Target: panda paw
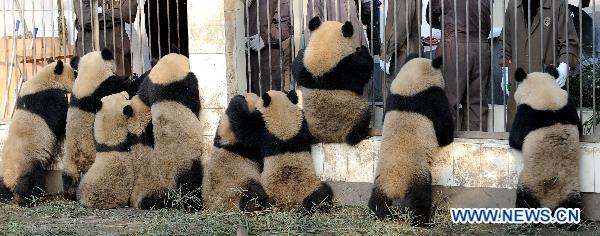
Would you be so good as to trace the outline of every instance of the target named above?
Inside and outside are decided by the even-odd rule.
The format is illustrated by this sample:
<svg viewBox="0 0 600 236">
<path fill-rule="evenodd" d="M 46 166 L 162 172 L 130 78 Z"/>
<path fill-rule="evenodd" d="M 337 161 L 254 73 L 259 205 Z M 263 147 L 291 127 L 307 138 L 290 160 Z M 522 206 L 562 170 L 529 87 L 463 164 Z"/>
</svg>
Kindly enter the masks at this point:
<svg viewBox="0 0 600 236">
<path fill-rule="evenodd" d="M 261 184 L 256 181 L 250 180 L 246 187 L 246 191 L 242 195 L 240 199 L 240 210 L 244 212 L 256 212 L 265 210 L 268 206 L 267 196 Z"/>
<path fill-rule="evenodd" d="M 308 196 L 304 199 L 302 205 L 307 214 L 311 214 L 317 212 L 330 212 L 333 207 L 333 192 L 330 186 L 325 183 L 321 183 L 321 186 L 314 192 Z"/>
</svg>

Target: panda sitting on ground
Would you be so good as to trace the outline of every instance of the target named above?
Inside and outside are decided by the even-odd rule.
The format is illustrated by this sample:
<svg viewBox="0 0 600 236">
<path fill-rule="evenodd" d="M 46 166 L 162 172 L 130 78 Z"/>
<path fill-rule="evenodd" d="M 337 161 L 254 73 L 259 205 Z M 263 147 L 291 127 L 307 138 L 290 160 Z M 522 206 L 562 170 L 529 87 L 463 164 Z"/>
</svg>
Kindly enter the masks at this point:
<svg viewBox="0 0 600 236">
<path fill-rule="evenodd" d="M 357 48 L 352 39 L 354 32 L 350 21 L 344 24 L 334 21 L 321 22 L 320 18 L 316 17 L 309 22 L 309 28 L 312 32 L 310 40 L 306 48 L 300 52 L 294 62 L 294 76 L 298 81 L 302 92 L 303 106 L 310 131 L 314 137 L 316 142 L 335 143 L 341 143 L 345 142 L 351 145 L 355 145 L 367 137 L 369 128 L 370 118 L 367 98 L 363 95 L 363 91 L 373 72 L 373 59 L 366 47 Z"/>
<path fill-rule="evenodd" d="M 66 94 L 71 92 L 76 75 L 75 69 L 59 60 L 44 67 L 31 79 L 23 83 L 17 100 L 16 109 L 10 125 L 7 139 L 5 143 L 2 157 L 3 171 L 0 176 L 9 191 L 13 192 L 15 202 L 20 205 L 28 205 L 35 197 L 39 197 L 45 189 L 44 169 L 50 164 L 56 161 L 61 153 L 62 143 L 65 137 L 65 128 L 67 117 L 68 102 Z M 76 64 L 79 58 L 74 58 L 71 63 Z M 4 193 L 5 197 L 9 197 L 10 193 Z"/>
<path fill-rule="evenodd" d="M 94 135 L 96 150 L 96 157 L 94 163 L 82 178 L 78 190 L 77 199 L 84 207 L 104 209 L 123 207 L 128 205 L 135 180 L 134 164 L 133 159 L 130 155 L 132 137 L 128 130 L 128 118 L 133 116 L 133 109 L 130 104 L 129 95 L 125 92 L 111 95 L 101 99 L 101 108 L 96 114 L 94 124 Z"/>
<path fill-rule="evenodd" d="M 152 167 L 152 154 L 154 142 L 152 128 L 150 108 L 142 102 L 139 96 L 134 96 L 131 100 L 127 100 L 129 94 L 123 93 L 111 95 L 103 98 L 101 109 L 96 115 L 94 130 L 97 152 L 96 160 L 90 169 L 85 175 L 79 187 L 79 200 L 85 207 L 100 208 L 114 208 L 129 205 L 139 209 L 150 209 L 151 206 L 147 207 L 142 204 L 150 197 L 146 194 L 157 188 L 162 189 L 160 178 Z M 120 151 L 108 152 L 106 142 L 112 139 L 114 143 L 120 142 Z M 115 176 L 121 176 L 120 180 L 116 183 L 119 188 L 113 188 L 111 183 L 106 180 Z M 149 71 L 137 79 L 144 81 L 147 78 Z M 123 135 L 125 129 L 128 135 Z M 159 201 L 155 199 L 151 201 Z"/>
<path fill-rule="evenodd" d="M 100 108 L 102 98 L 106 96 L 128 90 L 136 90 L 129 79 L 129 76 L 119 76 L 115 75 L 116 67 L 113 54 L 110 50 L 105 48 L 101 51 L 90 52 L 82 57 L 79 63 L 77 80 L 75 80 L 67 117 L 64 164 L 63 181 L 64 185 L 65 197 L 69 199 L 75 199 L 80 176 L 87 172 L 87 171 L 94 162 L 96 152 L 92 133 L 95 114 Z"/>
<path fill-rule="evenodd" d="M 247 145 L 259 147 L 264 164 L 261 180 L 271 206 L 284 210 L 301 205 L 307 212 L 322 211 L 328 211 L 332 208 L 333 192 L 329 185 L 320 181 L 315 172 L 311 154 L 311 136 L 301 109 L 297 106 L 298 98 L 294 90 L 287 94 L 277 91 L 268 91 L 256 103 L 256 111 L 248 110 L 247 100 L 242 97 L 233 98 L 226 112 L 230 120 L 231 128 L 239 141 Z"/>
<path fill-rule="evenodd" d="M 411 56 L 391 84 L 390 93 L 388 97 L 383 128 L 382 154 L 379 160 L 375 183 L 368 205 L 378 218 L 384 218 L 391 215 L 394 210 L 402 211 L 407 208 L 411 216 L 413 225 L 423 226 L 430 221 L 432 204 L 431 173 L 431 162 L 439 147 L 447 146 L 453 142 L 454 127 L 448 100 L 444 91 L 445 85 L 441 70 L 442 62 L 442 57 L 432 60 Z"/>
<path fill-rule="evenodd" d="M 211 157 L 206 167 L 203 185 L 203 201 L 205 209 L 238 209 L 244 212 L 251 212 L 263 210 L 267 207 L 267 203 L 266 194 L 260 182 L 261 175 L 263 164 L 258 146 L 248 146 L 243 144 L 238 141 L 232 129 L 230 120 L 240 118 L 238 117 L 229 117 L 226 112 L 222 117 L 219 123 L 215 137 Z M 250 93 L 242 95 L 238 95 L 230 104 L 228 109 L 238 109 L 233 106 L 247 106 L 248 112 L 254 112 L 256 109 L 255 105 L 258 98 L 257 94 Z M 235 101 L 244 99 L 244 104 Z"/>
<path fill-rule="evenodd" d="M 201 209 L 202 204 L 201 199 L 202 170 L 201 159 L 203 152 L 202 148 L 203 128 L 199 119 L 200 109 L 200 102 L 197 77 L 191 71 L 188 57 L 177 54 L 169 54 L 160 59 L 151 70 L 147 79 L 143 81 L 138 92 L 139 97 L 143 103 L 150 107 L 154 138 L 153 165 L 160 177 L 163 189 L 158 188 L 154 191 L 148 192 L 144 202 L 140 203 L 144 208 L 153 207 L 157 208 L 172 207 L 171 203 L 162 201 L 163 197 L 174 191 L 188 199 L 184 206 L 194 210 Z"/>
<path fill-rule="evenodd" d="M 524 162 L 517 190 L 516 207 L 523 208 L 548 208 L 554 210 L 561 207 L 568 208 L 582 208 L 582 198 L 578 176 L 580 151 L 579 139 L 582 132 L 582 125 L 577 113 L 576 105 L 569 95 L 556 84 L 555 80 L 559 74 L 554 67 L 548 67 L 545 73 L 534 72 L 528 75 L 522 68 L 516 71 L 515 77 L 519 85 L 515 93 L 515 100 L 518 106 L 509 141 L 511 147 L 522 152 Z"/>
</svg>

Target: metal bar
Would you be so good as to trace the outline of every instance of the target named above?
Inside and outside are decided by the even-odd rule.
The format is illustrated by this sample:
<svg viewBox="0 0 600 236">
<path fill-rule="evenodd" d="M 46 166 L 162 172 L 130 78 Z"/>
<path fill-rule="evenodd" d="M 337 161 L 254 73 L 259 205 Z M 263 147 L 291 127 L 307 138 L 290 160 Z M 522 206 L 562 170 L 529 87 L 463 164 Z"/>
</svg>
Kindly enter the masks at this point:
<svg viewBox="0 0 600 236">
<path fill-rule="evenodd" d="M 278 26 L 278 30 L 279 36 L 278 35 L 279 53 L 279 63 L 280 83 L 280 89 L 281 91 L 285 91 L 285 79 L 287 78 L 284 72 L 283 65 L 283 49 L 284 51 L 282 40 L 282 35 L 281 8 L 281 0 L 278 0 L 277 3 Z"/>
<path fill-rule="evenodd" d="M 106 0 L 101 0 L 102 2 L 102 14 L 103 22 L 102 20 L 103 32 L 103 36 L 104 48 L 107 48 L 107 38 L 106 21 L 106 10 L 107 12 L 106 4 Z M 114 54 L 114 50 L 113 48 L 113 52 Z"/>
<path fill-rule="evenodd" d="M 493 32 L 494 20 L 494 2 L 493 0 L 489 0 L 489 4 L 491 8 L 490 20 L 491 24 L 491 28 L 492 32 L 490 32 L 490 74 L 489 72 L 490 80 L 490 84 L 491 100 L 490 98 L 491 104 L 491 115 L 492 117 L 491 130 L 488 130 L 488 132 L 495 132 L 495 105 L 494 86 L 495 82 L 494 77 L 494 68 L 497 64 L 494 59 L 495 57 L 495 52 L 494 48 L 495 40 Z M 480 11 L 480 15 L 481 17 L 481 13 Z"/>
<path fill-rule="evenodd" d="M 116 47 L 117 43 L 115 33 L 116 35 L 115 26 L 115 14 L 114 9 L 115 11 L 114 4 L 114 0 L 110 0 L 111 21 L 111 23 L 112 29 L 111 27 L 112 35 L 112 51 L 116 57 L 117 55 L 118 57 L 119 52 L 117 52 Z M 108 9 L 104 9 L 103 13 L 105 14 L 107 10 Z M 123 68 L 123 65 L 121 65 L 121 68 Z M 107 40 L 105 37 L 105 41 Z M 106 25 L 106 23 L 103 24 Z M 119 67 L 119 65 L 116 66 Z M 105 30 L 106 32 L 106 27 Z M 122 47 L 121 50 L 122 52 Z M 117 70 L 118 72 L 118 67 Z"/>
<path fill-rule="evenodd" d="M 32 24 L 33 28 L 32 35 L 32 46 L 33 46 L 32 50 L 33 65 L 32 72 L 34 75 L 37 71 L 37 60 L 35 60 L 37 57 L 37 33 L 35 16 L 36 14 L 35 5 L 35 1 L 31 1 L 32 7 Z"/>
<path fill-rule="evenodd" d="M 294 28 L 295 26 L 294 21 L 295 17 L 294 16 L 293 6 L 294 1 L 289 1 L 288 4 L 289 10 L 290 30 L 290 36 L 289 34 L 290 40 L 290 46 L 291 54 L 290 52 L 291 59 L 290 57 L 290 62 L 293 63 L 295 56 L 296 58 L 295 41 L 295 33 Z M 296 89 L 294 77 L 293 77 L 291 72 L 290 73 L 290 90 L 294 90 Z M 303 15 L 301 15 L 301 19 L 304 19 Z M 289 67 L 290 71 L 291 71 L 291 67 L 290 69 Z"/>
<path fill-rule="evenodd" d="M 418 46 L 417 44 L 418 50 L 418 54 L 420 58 L 422 55 L 422 47 L 421 32 L 422 18 L 421 20 L 422 14 L 422 9 L 421 5 L 422 1 L 420 0 L 418 1 L 417 2 L 417 16 L 418 28 L 417 26 L 418 34 Z M 408 15 L 408 11 L 404 14 Z M 408 39 L 408 33 L 407 35 L 407 41 Z"/>
<path fill-rule="evenodd" d="M 460 99 L 458 93 L 459 95 L 459 78 L 458 80 L 459 74 L 459 63 L 458 56 L 459 52 L 458 47 L 458 38 L 457 19 L 457 15 L 456 11 L 457 9 L 457 5 L 456 0 L 454 0 L 454 4 L 453 8 L 454 14 L 454 26 L 455 56 L 455 66 L 456 72 L 455 72 L 456 92 L 457 96 L 456 111 L 456 130 L 460 130 L 460 126 L 459 125 L 461 124 L 460 120 Z"/>
<path fill-rule="evenodd" d="M 273 16 L 271 11 L 270 0 L 267 0 L 267 13 L 266 13 L 268 17 L 267 20 L 267 44 L 266 46 L 268 50 L 268 64 L 269 72 L 268 70 L 269 78 L 269 90 L 273 90 L 272 82 L 273 84 L 272 70 L 273 72 L 272 66 L 272 62 L 271 33 L 271 24 L 272 18 Z M 257 52 L 260 53 L 260 52 L 261 51 Z"/>
<path fill-rule="evenodd" d="M 246 50 L 247 62 L 246 60 L 247 68 L 247 92 L 251 92 L 252 78 L 252 72 L 251 59 L 250 52 L 251 54 L 250 41 L 250 36 L 252 35 L 249 35 L 250 29 L 249 16 L 250 18 L 249 10 L 250 6 L 245 4 L 244 2 L 245 10 L 245 18 L 244 18 L 246 26 Z"/>
<path fill-rule="evenodd" d="M 48 64 L 46 49 L 46 43 L 47 39 L 46 36 L 46 29 L 45 10 L 46 12 L 45 5 L 45 1 L 41 1 L 42 15 L 42 39 L 43 37 L 42 43 L 42 47 L 43 51 L 42 53 L 44 65 Z M 6 33 L 6 28 L 5 30 Z M 5 26 L 6 27 L 6 23 Z"/>
<path fill-rule="evenodd" d="M 157 5 L 156 6 L 157 26 L 157 44 L 156 44 L 158 47 L 158 57 L 161 58 L 162 58 L 163 55 L 162 50 L 162 43 L 163 41 L 161 39 L 161 30 L 160 9 L 160 5 L 161 1 L 156 1 Z M 164 2 L 163 0 L 162 2 Z"/>
<path fill-rule="evenodd" d="M 181 43 L 180 26 L 180 16 L 179 9 L 180 5 L 179 4 L 179 0 L 176 0 L 176 6 L 177 4 L 176 13 L 177 20 L 176 18 L 177 34 L 177 45 L 180 52 L 178 53 L 182 53 Z"/>
<path fill-rule="evenodd" d="M 592 135 L 596 135 L 596 142 L 600 142 L 600 133 L 597 133 L 598 121 L 598 111 L 596 108 L 596 101 L 597 97 L 596 90 L 596 66 L 598 59 L 596 44 L 596 34 L 592 34 L 592 42 L 593 56 L 594 58 L 592 66 L 592 97 L 593 95 L 592 104 L 593 113 L 592 124 Z M 592 1 L 592 13 L 593 11 L 592 17 L 593 21 L 592 22 L 592 28 L 596 30 L 596 1 Z"/>
<path fill-rule="evenodd" d="M 51 19 L 52 37 L 52 48 L 51 53 L 52 51 L 52 55 L 53 61 L 56 56 L 55 51 L 55 39 L 54 35 L 56 34 L 55 22 L 54 13 L 54 2 L 57 0 L 52 0 L 50 1 L 51 5 Z"/>
<path fill-rule="evenodd" d="M 528 52 L 527 56 L 528 64 L 528 73 L 530 73 L 532 72 L 531 67 L 531 42 L 530 37 L 532 33 L 531 30 L 531 13 L 533 9 L 532 8 L 531 4 L 531 0 L 527 0 L 528 7 L 527 18 L 527 29 L 528 35 L 527 33 Z"/>
<path fill-rule="evenodd" d="M 579 75 L 579 96 L 580 106 L 579 115 L 582 119 L 583 117 L 583 74 L 582 72 L 583 68 L 582 61 L 584 60 L 583 41 L 583 29 L 582 8 L 582 0 L 579 0 L 579 8 L 578 6 L 579 14 L 579 46 L 579 66 L 580 70 Z M 568 79 L 568 74 L 567 76 L 567 81 Z M 592 90 L 594 89 L 593 87 Z"/>
<path fill-rule="evenodd" d="M 3 32 L 5 47 L 5 57 L 6 79 L 6 84 L 4 98 L 3 102 L 2 111 L 0 118 L 5 118 L 8 104 L 10 86 L 10 82 L 12 79 L 12 75 L 8 72 L 10 71 L 9 66 L 10 65 L 8 64 L 12 64 L 12 59 L 11 57 L 11 62 L 9 63 L 9 49 L 8 51 L 9 40 L 7 36 L 7 32 L 6 21 L 7 23 L 6 12 L 8 11 L 7 6 L 7 1 L 3 1 L 3 12 L 2 12 L 5 23 L 3 27 Z M 11 18 L 13 19 L 13 28 L 15 24 L 14 21 L 14 15 L 15 14 L 11 14 Z M 13 38 L 17 37 L 16 36 L 13 32 Z M 11 12 L 12 13 L 12 9 Z"/>
<path fill-rule="evenodd" d="M 145 62 L 143 37 L 142 33 L 143 25 L 143 21 L 145 21 L 145 14 L 142 8 L 143 8 L 144 4 L 146 0 L 142 0 L 142 3 L 137 5 L 137 10 L 139 14 L 139 18 L 136 18 L 138 22 L 139 51 L 140 59 L 141 71 L 140 71 L 142 74 L 145 73 Z M 132 24 L 133 26 L 133 21 Z"/>
<path fill-rule="evenodd" d="M 148 44 L 148 50 L 150 59 L 155 58 L 153 54 L 152 45 L 152 27 L 150 18 L 151 12 L 151 1 L 154 1 L 152 0 L 146 0 L 148 4 L 148 14 L 144 14 L 146 15 L 147 34 Z M 157 58 L 155 59 L 159 59 L 161 58 Z"/>
<path fill-rule="evenodd" d="M 466 60 L 466 68 L 465 72 L 466 72 L 465 76 L 466 82 L 466 108 L 467 109 L 463 108 L 463 114 L 465 117 L 467 121 L 466 122 L 466 130 L 469 131 L 471 130 L 470 123 L 470 115 L 471 117 L 470 110 L 470 81 L 471 77 L 470 70 L 469 51 L 470 47 L 470 34 L 469 27 L 470 23 L 468 22 L 470 14 L 469 13 L 469 8 L 470 2 L 467 0 L 468 2 L 467 1 L 465 5 L 466 17 L 466 32 L 465 36 L 466 42 L 466 50 L 465 54 Z"/>
<path fill-rule="evenodd" d="M 552 43 L 554 48 L 556 48 L 556 35 L 558 31 L 557 32 L 556 25 L 556 18 L 555 5 L 555 1 L 552 1 L 552 18 L 553 26 Z M 552 50 L 553 56 L 553 65 L 557 66 L 556 54 L 556 50 Z"/>
<path fill-rule="evenodd" d="M 167 13 L 167 37 L 168 49 L 167 49 L 170 54 L 171 52 L 171 32 L 170 15 L 170 4 L 168 1 L 166 5 L 167 9 L 166 11 Z"/>
<path fill-rule="evenodd" d="M 483 18 L 481 8 L 481 0 L 478 0 L 478 16 L 480 20 L 478 20 L 478 35 L 479 43 L 478 41 L 479 49 L 479 102 L 479 131 L 482 132 L 483 130 L 483 118 L 487 119 L 487 116 L 482 116 L 483 112 L 483 97 L 482 90 L 484 86 L 483 87 L 482 81 L 483 77 L 482 52 L 482 45 L 483 43 L 481 35 L 482 35 L 482 31 L 481 20 L 485 18 Z"/>
<path fill-rule="evenodd" d="M 262 82 L 261 84 L 262 77 L 261 58 L 261 53 L 259 52 L 257 52 L 258 57 L 257 61 L 259 73 L 257 78 L 259 87 L 259 95 L 261 95 L 263 94 L 262 87 Z M 260 0 L 255 0 L 256 4 L 256 11 L 257 21 L 256 25 L 257 29 L 257 34 L 260 38 L 261 33 L 260 24 Z"/>
<path fill-rule="evenodd" d="M 429 27 L 430 31 L 429 38 L 430 42 L 429 43 L 429 56 L 432 61 L 434 59 L 433 50 L 432 40 L 433 38 L 433 26 L 431 25 L 432 19 L 433 21 L 432 8 L 431 0 L 427 0 L 429 1 L 428 13 L 429 19 Z"/>
<path fill-rule="evenodd" d="M 122 4 L 123 4 L 122 0 L 120 1 L 119 2 L 119 18 L 120 16 L 119 25 L 119 31 L 121 39 L 121 55 L 123 67 L 123 72 L 121 73 L 126 74 L 127 69 L 126 68 L 127 66 L 131 67 L 131 63 L 130 65 L 126 65 L 125 60 L 125 51 L 124 38 L 125 38 L 127 34 L 125 30 L 125 23 L 123 20 Z M 131 19 L 131 14 L 127 16 Z M 128 71 L 132 72 L 132 68 L 128 68 L 131 69 Z M 114 33 L 114 28 L 113 30 L 113 35 Z M 131 44 L 128 46 L 131 47 Z"/>
</svg>

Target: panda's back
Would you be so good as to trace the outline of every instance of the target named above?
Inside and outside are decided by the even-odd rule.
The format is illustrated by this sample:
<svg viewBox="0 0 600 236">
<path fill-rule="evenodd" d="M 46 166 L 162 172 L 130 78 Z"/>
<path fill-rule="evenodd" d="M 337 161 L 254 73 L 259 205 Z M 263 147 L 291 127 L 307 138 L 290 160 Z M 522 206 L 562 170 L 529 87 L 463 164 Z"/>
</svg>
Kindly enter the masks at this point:
<svg viewBox="0 0 600 236">
<path fill-rule="evenodd" d="M 520 179 L 520 184 L 528 186 L 529 190 L 535 193 L 542 207 L 556 208 L 562 201 L 574 191 L 578 191 L 580 187 L 579 179 L 577 173 L 579 173 L 579 134 L 577 126 L 569 124 L 557 124 L 547 127 L 541 128 L 531 132 L 526 136 L 523 147 L 523 155 L 524 167 Z"/>
<path fill-rule="evenodd" d="M 322 142 L 331 143 L 340 142 L 344 142 L 346 137 L 360 120 L 365 112 L 368 112 L 368 104 L 366 98 L 351 91 L 345 90 L 323 90 L 302 88 L 303 104 L 306 119 L 309 124 L 309 128 L 313 136 Z"/>
<path fill-rule="evenodd" d="M 525 138 L 522 151 L 524 160 L 524 171 L 532 170 L 538 173 L 554 174 L 569 173 L 574 173 L 578 165 L 579 148 L 579 134 L 577 126 L 569 124 L 562 124 L 558 123 L 547 127 L 537 129 L 529 133 Z M 540 172 L 541 169 L 545 171 Z"/>
</svg>

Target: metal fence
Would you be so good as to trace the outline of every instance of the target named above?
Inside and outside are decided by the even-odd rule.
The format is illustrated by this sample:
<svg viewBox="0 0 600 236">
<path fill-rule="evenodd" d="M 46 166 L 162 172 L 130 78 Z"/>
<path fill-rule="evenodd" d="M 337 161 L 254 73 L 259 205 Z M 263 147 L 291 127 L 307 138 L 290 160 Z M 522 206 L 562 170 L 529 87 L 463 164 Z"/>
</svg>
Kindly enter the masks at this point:
<svg viewBox="0 0 600 236">
<path fill-rule="evenodd" d="M 408 54 L 417 53 L 425 57 L 443 56 L 446 88 L 454 113 L 458 137 L 507 139 L 515 107 L 513 96 L 517 86 L 512 77 L 516 68 L 521 67 L 530 72 L 541 71 L 550 64 L 557 67 L 563 63 L 570 69 L 564 87 L 576 100 L 579 114 L 584 124 L 585 141 L 600 142 L 600 119 L 598 101 L 600 90 L 600 62 L 598 52 L 600 48 L 600 26 L 598 22 L 600 15 L 596 6 L 600 1 L 532 0 L 335 0 L 334 0 L 249 0 L 243 3 L 245 35 L 235 39 L 246 48 L 246 66 L 247 90 L 258 94 L 270 89 L 292 89 L 297 86 L 290 72 L 291 63 L 300 49 L 305 47 L 311 35 L 307 29 L 308 21 L 318 15 L 322 20 L 351 21 L 359 32 L 355 41 L 368 47 L 374 57 L 375 71 L 368 88 L 369 101 L 373 114 L 372 129 L 380 129 L 383 117 L 383 109 L 390 84 Z M 508 70 L 507 85 L 501 81 Z M 261 45 L 256 35 L 261 35 L 265 46 Z"/>
<path fill-rule="evenodd" d="M 287 90 L 297 88 L 291 72 L 291 64 L 300 49 L 305 47 L 310 37 L 307 27 L 308 21 L 317 15 L 324 20 L 351 21 L 355 28 L 355 43 L 367 46 L 374 57 L 375 70 L 366 92 L 373 115 L 372 126 L 375 133 L 381 128 L 385 101 L 391 81 L 406 56 L 412 52 L 427 57 L 443 56 L 445 60 L 444 71 L 449 97 L 452 103 L 459 137 L 506 139 L 514 109 L 513 99 L 514 87 L 507 93 L 502 89 L 503 67 L 507 67 L 510 76 L 518 66 L 530 71 L 537 71 L 547 65 L 569 64 L 570 73 L 564 87 L 576 100 L 585 128 L 585 141 L 600 141 L 599 122 L 600 64 L 598 52 L 600 46 L 599 1 L 531 0 L 424 0 L 225 0 L 229 3 L 235 2 L 241 6 L 241 20 L 235 24 L 244 32 L 234 38 L 235 44 L 245 48 L 244 60 L 237 59 L 234 67 L 244 70 L 238 80 L 245 80 L 245 89 L 258 93 L 271 89 Z M 1 59 L 0 84 L 0 121 L 11 117 L 20 85 L 34 74 L 42 66 L 51 61 L 68 58 L 105 47 L 114 49 L 119 73 L 140 74 L 149 68 L 151 60 L 174 51 L 188 56 L 187 0 L 3 0 L 0 4 L 3 23 L 0 44 Z"/>
<path fill-rule="evenodd" d="M 68 61 L 74 56 L 81 56 L 88 52 L 105 48 L 113 50 L 117 67 L 117 73 L 139 75 L 150 67 L 152 57 L 157 59 L 171 52 L 175 52 L 188 55 L 187 0 L 1 0 L 0 11 L 2 21 L 0 47 L 0 59 L 2 63 L 0 67 L 0 122 L 8 122 L 15 108 L 17 94 L 22 83 L 33 76 L 39 69 L 48 63 L 59 59 Z"/>
</svg>

